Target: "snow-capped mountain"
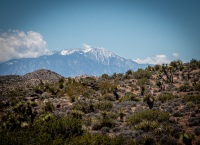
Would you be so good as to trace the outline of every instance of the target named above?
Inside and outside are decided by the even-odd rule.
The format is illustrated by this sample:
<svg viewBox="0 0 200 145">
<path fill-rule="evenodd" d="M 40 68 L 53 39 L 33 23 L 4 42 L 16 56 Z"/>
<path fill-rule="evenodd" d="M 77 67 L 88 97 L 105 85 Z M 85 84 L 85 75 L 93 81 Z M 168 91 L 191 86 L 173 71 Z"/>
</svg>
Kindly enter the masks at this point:
<svg viewBox="0 0 200 145">
<path fill-rule="evenodd" d="M 12 74 L 23 75 L 30 72 L 40 69 L 46 69 L 51 70 L 66 77 L 71 77 L 79 75 L 87 74 L 88 75 L 95 75 L 99 76 L 105 73 L 112 75 L 114 72 L 119 73 L 123 73 L 130 69 L 135 70 L 146 67 L 148 65 L 143 65 L 139 64 L 132 60 L 123 58 L 103 48 L 93 48 L 89 47 L 89 48 L 80 49 L 80 48 L 71 49 L 67 49 L 60 51 L 55 51 L 50 55 L 44 55 L 37 58 L 30 58 L 14 59 L 0 64 L 0 75 L 7 75 Z"/>
</svg>

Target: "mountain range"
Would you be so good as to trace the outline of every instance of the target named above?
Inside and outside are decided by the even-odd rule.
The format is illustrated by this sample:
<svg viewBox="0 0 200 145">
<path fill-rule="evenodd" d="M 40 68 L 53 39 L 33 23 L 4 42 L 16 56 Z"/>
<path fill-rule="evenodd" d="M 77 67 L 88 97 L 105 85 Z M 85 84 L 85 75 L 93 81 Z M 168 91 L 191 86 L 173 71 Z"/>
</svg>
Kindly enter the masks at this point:
<svg viewBox="0 0 200 145">
<path fill-rule="evenodd" d="M 19 75 L 24 75 L 30 72 L 40 69 L 47 69 L 55 72 L 63 76 L 68 77 L 72 77 L 86 74 L 88 75 L 99 76 L 105 73 L 110 75 L 114 73 L 124 73 L 128 70 L 136 70 L 139 68 L 144 68 L 148 65 L 146 64 L 139 64 L 136 62 L 130 59 L 126 59 L 115 54 L 103 48 L 76 48 L 72 49 L 67 49 L 59 51 L 55 51 L 50 54 L 52 55 L 45 55 L 35 58 L 29 58 L 13 59 L 6 62 L 0 63 L 0 75 L 12 75 L 10 74 Z"/>
</svg>

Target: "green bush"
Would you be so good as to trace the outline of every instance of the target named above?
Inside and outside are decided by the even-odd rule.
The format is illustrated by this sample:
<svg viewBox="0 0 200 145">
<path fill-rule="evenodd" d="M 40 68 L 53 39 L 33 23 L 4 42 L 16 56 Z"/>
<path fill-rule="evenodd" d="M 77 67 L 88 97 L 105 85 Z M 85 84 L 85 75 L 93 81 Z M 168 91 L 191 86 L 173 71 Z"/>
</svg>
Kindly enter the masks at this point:
<svg viewBox="0 0 200 145">
<path fill-rule="evenodd" d="M 191 87 L 188 85 L 181 85 L 179 88 L 180 93 L 181 92 L 185 92 L 189 90 L 190 90 Z"/>
<path fill-rule="evenodd" d="M 113 105 L 112 102 L 108 101 L 101 101 L 95 104 L 95 108 L 103 111 L 106 110 L 108 111 L 112 109 Z"/>
<path fill-rule="evenodd" d="M 170 100 L 177 98 L 177 97 L 170 93 L 166 93 L 168 92 L 160 94 L 157 98 L 157 100 L 162 102 L 163 103 Z"/>
<path fill-rule="evenodd" d="M 109 93 L 112 93 L 114 91 L 112 90 L 117 90 L 117 88 L 116 84 L 105 81 L 101 82 L 98 84 L 98 86 L 100 91 L 102 95 Z"/>
<path fill-rule="evenodd" d="M 144 110 L 146 111 L 138 112 L 134 114 L 129 118 L 128 119 L 128 123 L 133 126 L 140 123 L 141 122 L 145 120 L 148 121 L 158 121 L 156 122 L 161 123 L 168 122 L 169 120 L 169 115 L 168 113 L 157 110 Z"/>
<path fill-rule="evenodd" d="M 124 94 L 126 95 L 119 100 L 122 101 L 137 101 L 137 102 L 141 100 L 134 94 L 130 92 L 128 92 Z"/>
<path fill-rule="evenodd" d="M 78 137 L 71 138 L 68 140 L 67 141 L 68 144 L 73 145 L 124 145 L 122 144 L 127 145 L 134 145 L 136 144 L 134 139 L 122 137 L 121 136 L 113 137 L 109 137 L 108 135 L 98 134 L 100 133 L 92 134 L 87 132 L 85 133 L 81 136 L 76 136 Z"/>
<path fill-rule="evenodd" d="M 54 108 L 53 104 L 49 101 L 45 103 L 44 107 L 44 111 L 46 112 L 50 111 L 48 112 L 53 112 Z"/>
<path fill-rule="evenodd" d="M 116 101 L 115 100 L 114 96 L 110 93 L 106 93 L 108 94 L 104 94 L 103 97 L 104 100 L 112 101 Z"/>
<path fill-rule="evenodd" d="M 51 145 L 60 144 L 64 144 L 64 143 L 68 137 L 69 138 L 76 136 L 82 135 L 83 132 L 82 127 L 82 123 L 80 119 L 74 118 L 70 116 L 69 116 L 62 118 L 58 118 L 51 114 L 44 114 L 44 116 L 40 118 L 38 118 L 32 126 L 25 128 L 17 128 L 11 131 L 9 130 L 4 130 L 0 129 L 0 141 L 2 145 L 9 145 L 16 144 L 14 145 L 31 144 L 47 144 Z M 44 118 L 48 118 L 49 119 L 44 119 Z M 23 136 L 26 135 L 26 137 Z"/>
<path fill-rule="evenodd" d="M 113 120 L 109 115 L 108 112 L 104 111 L 101 112 L 101 117 L 98 117 L 95 123 L 93 124 L 92 129 L 96 130 L 100 130 L 101 129 L 104 127 L 106 127 L 110 128 L 115 126 L 115 122 Z"/>
<path fill-rule="evenodd" d="M 92 102 L 88 101 L 89 102 L 83 101 L 85 102 L 77 102 L 73 104 L 73 109 L 76 110 L 82 111 L 82 112 L 86 113 L 93 112 L 95 110 L 95 106 Z"/>
<path fill-rule="evenodd" d="M 152 75 L 152 73 L 150 71 L 141 69 L 139 69 L 135 72 L 133 72 L 133 77 L 134 75 L 135 79 L 140 79 L 145 78 L 150 79 Z"/>
<path fill-rule="evenodd" d="M 187 102 L 191 102 L 198 103 L 200 102 L 200 95 L 186 95 L 188 96 L 184 96 L 184 98 Z"/>
</svg>

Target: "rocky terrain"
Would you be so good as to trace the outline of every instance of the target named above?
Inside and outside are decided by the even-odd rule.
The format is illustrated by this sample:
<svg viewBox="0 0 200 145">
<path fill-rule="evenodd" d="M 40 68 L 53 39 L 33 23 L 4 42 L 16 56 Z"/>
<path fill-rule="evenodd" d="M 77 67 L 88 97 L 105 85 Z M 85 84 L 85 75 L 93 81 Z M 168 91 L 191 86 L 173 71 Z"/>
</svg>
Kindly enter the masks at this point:
<svg viewBox="0 0 200 145">
<path fill-rule="evenodd" d="M 100 77 L 92 76 L 79 76 L 72 78 L 65 78 L 53 72 L 46 70 L 40 70 L 21 76 L 8 76 L 0 77 L 1 86 L 1 108 L 0 112 L 1 132 L 1 140 L 2 144 L 39 144 L 90 144 L 94 145 L 99 144 L 125 144 L 129 145 L 134 144 L 157 145 L 173 144 L 200 145 L 200 61 L 194 60 L 184 64 L 180 61 L 174 61 L 169 64 L 150 66 L 145 69 L 139 69 L 136 71 L 129 70 L 124 74 L 119 74 L 115 73 L 111 75 L 104 74 Z M 27 139 L 19 138 L 24 132 L 28 135 Z"/>
</svg>

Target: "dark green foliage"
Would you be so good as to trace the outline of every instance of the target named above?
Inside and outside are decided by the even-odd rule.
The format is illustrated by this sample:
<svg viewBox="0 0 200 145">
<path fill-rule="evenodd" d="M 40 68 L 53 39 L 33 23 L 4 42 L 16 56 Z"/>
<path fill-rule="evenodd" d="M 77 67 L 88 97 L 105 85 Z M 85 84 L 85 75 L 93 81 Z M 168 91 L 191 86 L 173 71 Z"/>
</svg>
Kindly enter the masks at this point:
<svg viewBox="0 0 200 145">
<path fill-rule="evenodd" d="M 200 83 L 198 83 L 193 86 L 194 90 L 195 91 L 199 91 L 200 93 Z"/>
<path fill-rule="evenodd" d="M 73 118 L 82 119 L 84 113 L 82 111 L 76 110 L 72 110 L 70 113 L 70 114 Z"/>
<path fill-rule="evenodd" d="M 128 70 L 125 74 L 126 76 L 131 75 L 133 74 L 133 70 Z"/>
<path fill-rule="evenodd" d="M 183 133 L 180 135 L 180 138 L 183 142 L 185 145 L 192 145 L 192 141 L 196 138 L 195 137 L 193 134 Z"/>
<path fill-rule="evenodd" d="M 68 140 L 68 144 L 73 145 L 134 145 L 136 144 L 134 139 L 122 137 L 120 136 L 114 137 L 110 137 L 106 135 L 98 134 L 91 134 L 87 132 L 82 135 L 83 136 L 78 136 Z"/>
<path fill-rule="evenodd" d="M 25 93 L 26 92 L 20 89 L 14 89 L 16 90 L 9 91 L 7 95 L 9 97 L 15 97 L 24 96 Z"/>
<path fill-rule="evenodd" d="M 146 102 L 149 107 L 149 109 L 152 109 L 154 104 L 155 99 L 151 94 L 147 94 L 144 98 L 143 101 Z"/>
<path fill-rule="evenodd" d="M 64 144 L 64 143 L 68 137 L 69 138 L 76 136 L 82 135 L 83 132 L 82 127 L 82 123 L 80 119 L 72 118 L 74 117 L 69 116 L 62 118 L 58 118 L 54 116 L 51 116 L 47 121 L 45 118 L 45 120 L 41 118 L 36 120 L 32 127 L 24 128 L 19 128 L 12 131 L 4 130 L 0 129 L 0 141 L 2 145 L 11 145 L 15 144 L 18 145 L 25 144 L 23 145 L 30 144 L 47 144 L 51 145 L 56 144 Z M 25 138 L 24 134 L 25 135 L 27 136 Z"/>
<path fill-rule="evenodd" d="M 142 86 L 149 84 L 149 79 L 145 78 L 142 78 L 137 80 L 137 85 Z"/>
<path fill-rule="evenodd" d="M 112 93 L 114 91 L 112 90 L 117 90 L 117 85 L 116 84 L 105 81 L 101 82 L 99 84 L 99 89 L 102 95 L 109 93 Z"/>
<path fill-rule="evenodd" d="M 133 74 L 136 79 L 140 79 L 144 78 L 151 79 L 149 78 L 153 75 L 152 74 L 150 71 L 141 69 L 138 69 L 137 71 L 133 73 Z"/>
<path fill-rule="evenodd" d="M 104 79 L 108 79 L 109 77 L 109 75 L 107 74 L 102 74 L 101 78 Z"/>
<path fill-rule="evenodd" d="M 141 90 L 141 94 L 143 97 L 145 90 L 145 86 L 141 86 L 140 88 Z"/>
<path fill-rule="evenodd" d="M 45 103 L 44 107 L 44 111 L 46 112 L 50 111 L 48 112 L 53 112 L 54 108 L 55 109 L 53 105 L 50 101 L 49 101 Z"/>
<path fill-rule="evenodd" d="M 134 94 L 130 92 L 127 92 L 124 97 L 119 100 L 122 101 L 137 101 L 137 102 L 141 100 Z"/>
<path fill-rule="evenodd" d="M 106 127 L 110 128 L 115 126 L 115 123 L 108 113 L 109 112 L 103 111 L 101 113 L 101 117 L 98 117 L 97 120 L 94 124 L 92 128 L 94 130 L 100 130 L 104 127 Z"/>
<path fill-rule="evenodd" d="M 38 87 L 35 87 L 34 91 L 36 92 L 34 93 L 42 94 L 42 92 L 43 92 L 41 87 L 40 86 L 36 86 Z"/>
<path fill-rule="evenodd" d="M 195 103 L 199 103 L 200 101 L 200 95 L 188 95 L 183 98 L 188 102 L 190 102 L 190 101 Z"/>
<path fill-rule="evenodd" d="M 140 112 L 136 113 L 133 115 L 128 119 L 128 123 L 131 125 L 135 125 L 139 123 L 144 120 L 151 121 L 158 121 L 156 122 L 161 123 L 167 122 L 169 121 L 169 117 L 170 117 L 168 113 L 157 110 L 147 110 Z"/>
<path fill-rule="evenodd" d="M 177 98 L 177 97 L 170 93 L 164 92 L 166 93 L 161 93 L 157 98 L 157 100 L 162 102 L 163 103 L 169 100 L 171 100 Z"/>
<path fill-rule="evenodd" d="M 86 113 L 93 112 L 95 109 L 95 104 L 94 106 L 93 102 L 89 101 L 88 102 L 84 101 L 81 101 L 73 104 L 73 108 L 74 110 L 78 110 L 83 112 Z"/>
<path fill-rule="evenodd" d="M 184 92 L 189 91 L 191 87 L 188 85 L 181 85 L 179 88 L 180 93 L 181 92 Z"/>
<path fill-rule="evenodd" d="M 110 111 L 108 110 L 112 109 L 113 105 L 112 102 L 108 101 L 101 101 L 95 104 L 95 108 L 103 111 L 105 110 Z"/>
<path fill-rule="evenodd" d="M 113 101 L 115 101 L 115 97 L 111 94 L 107 93 L 108 94 L 104 94 L 103 97 L 104 100 Z"/>
</svg>

